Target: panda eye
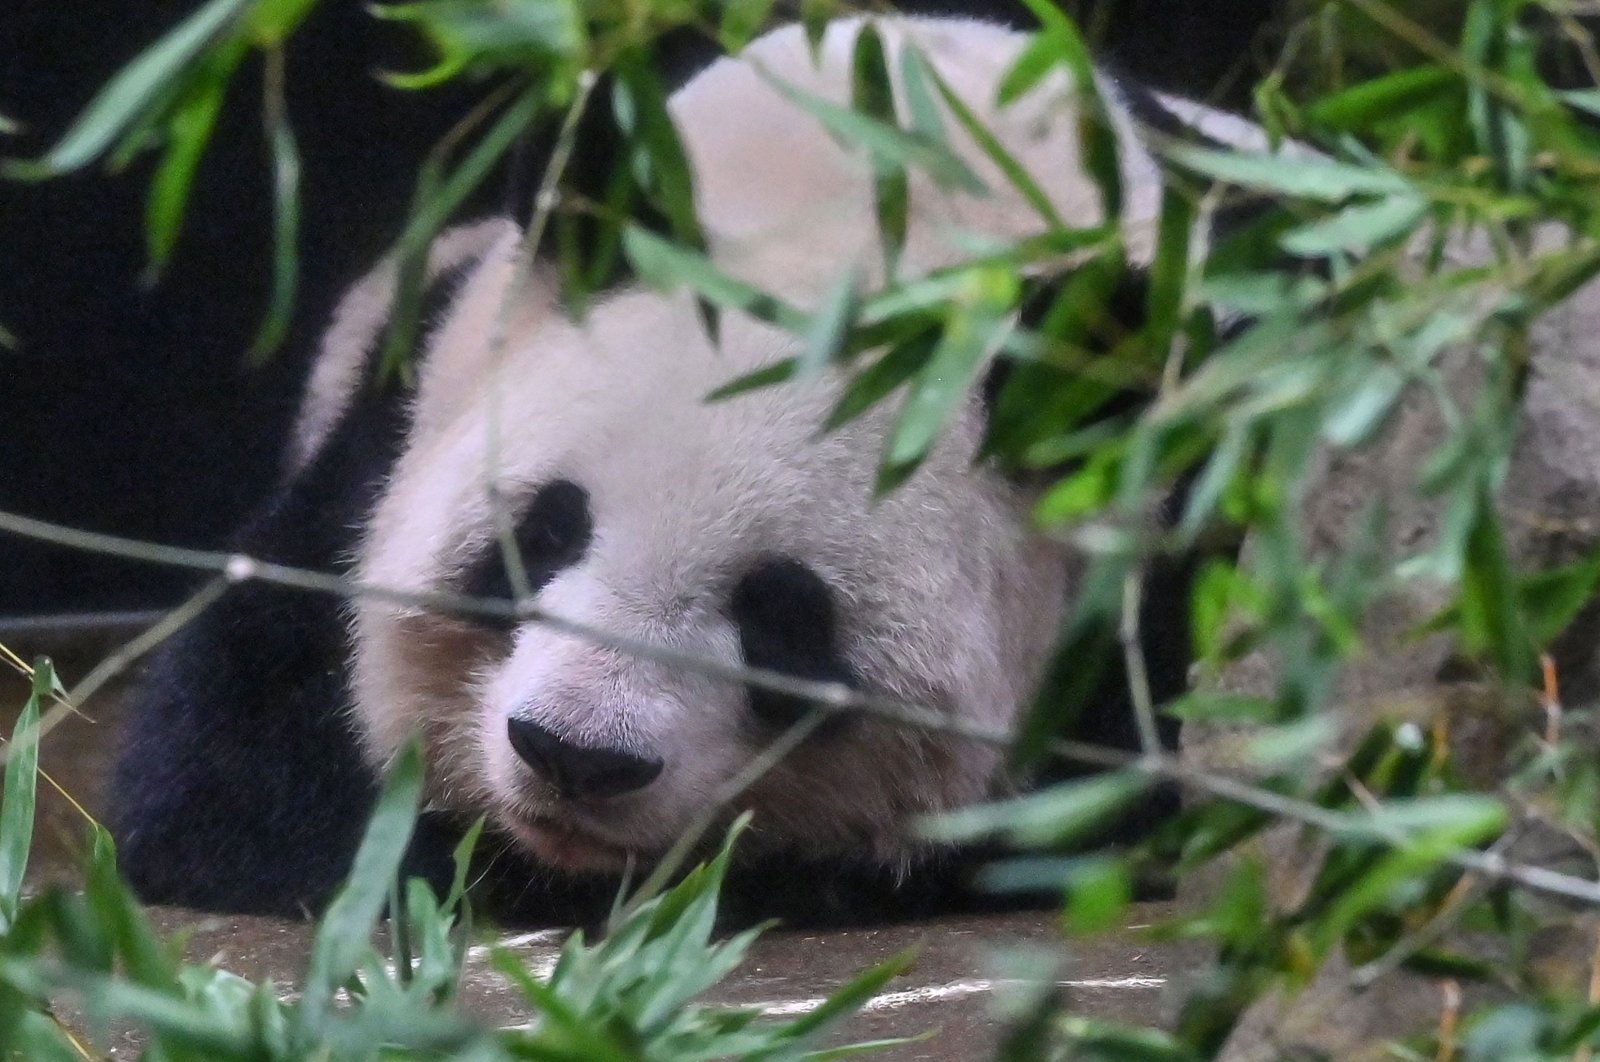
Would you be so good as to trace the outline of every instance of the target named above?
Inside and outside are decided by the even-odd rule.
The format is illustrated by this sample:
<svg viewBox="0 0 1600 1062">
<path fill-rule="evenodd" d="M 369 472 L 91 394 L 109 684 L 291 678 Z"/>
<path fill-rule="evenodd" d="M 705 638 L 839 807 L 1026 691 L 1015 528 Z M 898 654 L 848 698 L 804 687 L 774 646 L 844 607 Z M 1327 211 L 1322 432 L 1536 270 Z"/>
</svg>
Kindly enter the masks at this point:
<svg viewBox="0 0 1600 1062">
<path fill-rule="evenodd" d="M 764 561 L 743 575 L 735 586 L 730 603 L 730 615 L 738 631 L 745 664 L 810 680 L 855 684 L 855 676 L 841 654 L 837 636 L 835 592 L 808 566 L 789 557 Z M 803 698 L 754 687 L 748 691 L 752 712 L 763 721 L 776 726 L 792 725 L 814 707 Z"/>
<path fill-rule="evenodd" d="M 588 493 L 571 480 L 559 479 L 547 483 L 538 490 L 515 526 L 514 538 L 527 578 L 528 590 L 536 592 L 562 570 L 578 562 L 588 548 L 593 532 Z M 488 542 L 477 559 L 466 568 L 459 583 L 459 591 L 467 597 L 512 600 L 517 595 L 504 562 L 503 547 L 498 538 Z"/>
</svg>

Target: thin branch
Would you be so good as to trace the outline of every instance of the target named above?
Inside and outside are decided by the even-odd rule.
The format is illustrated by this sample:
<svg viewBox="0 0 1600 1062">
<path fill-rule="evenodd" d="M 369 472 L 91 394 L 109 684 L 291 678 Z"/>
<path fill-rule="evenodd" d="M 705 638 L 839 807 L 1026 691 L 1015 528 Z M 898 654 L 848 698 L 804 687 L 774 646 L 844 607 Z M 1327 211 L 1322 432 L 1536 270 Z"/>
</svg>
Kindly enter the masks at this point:
<svg viewBox="0 0 1600 1062">
<path fill-rule="evenodd" d="M 1124 578 L 1119 635 L 1129 687 L 1129 693 L 1138 731 L 1141 749 L 1147 756 L 1162 750 L 1148 670 L 1141 641 L 1140 622 L 1143 587 L 1143 569 L 1135 564 Z"/>
<path fill-rule="evenodd" d="M 83 679 L 68 691 L 67 700 L 71 705 L 81 707 L 102 688 L 142 657 L 153 650 L 194 619 L 221 596 L 230 584 L 226 578 L 219 578 L 211 581 L 185 601 L 170 611 L 158 622 L 122 645 L 100 661 Z M 41 724 L 41 739 L 50 727 Z"/>
<path fill-rule="evenodd" d="M 578 79 L 577 92 L 563 119 L 558 135 L 534 196 L 532 217 L 514 253 L 508 282 L 498 304 L 488 340 L 490 374 L 497 376 L 503 367 L 511 314 L 531 281 L 534 259 L 559 198 L 558 186 L 570 162 L 582 118 L 598 80 L 593 70 L 584 70 Z M 502 387 L 491 388 L 486 427 L 485 473 L 501 555 L 512 587 L 518 597 L 531 596 L 532 591 L 516 540 L 514 522 L 498 486 L 503 418 Z"/>
</svg>

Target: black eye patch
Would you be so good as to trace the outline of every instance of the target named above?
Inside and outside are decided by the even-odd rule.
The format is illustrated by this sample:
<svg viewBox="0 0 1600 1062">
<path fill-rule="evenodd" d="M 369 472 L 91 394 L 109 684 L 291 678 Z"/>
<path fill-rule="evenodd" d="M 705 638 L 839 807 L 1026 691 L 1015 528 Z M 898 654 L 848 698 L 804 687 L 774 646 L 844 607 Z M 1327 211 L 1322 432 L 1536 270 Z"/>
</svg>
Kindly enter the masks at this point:
<svg viewBox="0 0 1600 1062">
<path fill-rule="evenodd" d="M 740 578 L 732 593 L 729 613 L 737 628 L 746 666 L 776 671 L 802 679 L 855 684 L 857 680 L 840 652 L 837 635 L 835 594 L 825 581 L 805 564 L 787 557 L 762 562 Z M 748 691 L 752 712 L 764 722 L 776 726 L 791 726 L 815 707 L 803 698 L 754 687 Z M 838 715 L 823 726 L 824 732 L 833 729 L 846 718 Z"/>
<path fill-rule="evenodd" d="M 587 491 L 570 480 L 557 479 L 542 486 L 517 521 L 513 534 L 530 591 L 537 591 L 562 570 L 578 562 L 586 551 L 592 538 L 593 526 Z M 497 537 L 487 543 L 477 559 L 464 570 L 459 583 L 459 592 L 469 597 L 510 600 L 516 596 L 510 573 L 506 569 L 501 541 Z M 508 628 L 515 625 L 508 619 L 501 625 Z"/>
</svg>

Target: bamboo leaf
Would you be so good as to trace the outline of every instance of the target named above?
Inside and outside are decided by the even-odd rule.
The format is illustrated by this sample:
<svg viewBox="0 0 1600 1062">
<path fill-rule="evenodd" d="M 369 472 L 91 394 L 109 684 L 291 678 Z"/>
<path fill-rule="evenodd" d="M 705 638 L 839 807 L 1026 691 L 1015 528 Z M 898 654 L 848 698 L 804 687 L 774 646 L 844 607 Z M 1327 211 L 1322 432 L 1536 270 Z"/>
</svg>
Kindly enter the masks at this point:
<svg viewBox="0 0 1600 1062">
<path fill-rule="evenodd" d="M 1414 191 L 1404 177 L 1387 169 L 1355 165 L 1302 154 L 1260 154 L 1221 151 L 1185 144 L 1167 145 L 1164 153 L 1167 158 L 1201 175 L 1220 181 L 1266 192 L 1323 202 L 1336 203 L 1357 195 L 1414 196 Z"/>
<path fill-rule="evenodd" d="M 417 743 L 408 744 L 389 771 L 346 882 L 325 913 L 314 940 L 295 1029 L 295 1039 L 306 1051 L 317 1043 L 322 1020 L 333 1003 L 333 991 L 348 979 L 371 949 L 370 934 L 386 903 L 415 823 L 422 789 L 422 757 Z"/>
<path fill-rule="evenodd" d="M 794 375 L 802 379 L 818 376 L 828 365 L 842 359 L 851 330 L 860 309 L 860 272 L 851 268 L 842 272 L 827 293 L 805 332 L 804 346 L 794 365 Z"/>
<path fill-rule="evenodd" d="M 1007 800 L 971 806 L 922 820 L 920 832 L 929 839 L 948 842 L 964 842 L 999 836 L 1020 844 L 1051 844 L 1067 842 L 1100 827 L 1150 788 L 1151 779 L 1140 771 L 1124 770 L 1096 775 Z"/>
<path fill-rule="evenodd" d="M 11 928 L 18 915 L 23 879 L 33 838 L 38 758 L 39 718 L 42 702 L 55 691 L 54 673 L 49 661 L 41 659 L 35 666 L 29 696 L 14 728 L 6 752 L 3 802 L 0 806 L 0 936 Z"/>
<path fill-rule="evenodd" d="M 154 45 L 140 54 L 102 87 L 69 130 L 41 159 L 27 161 L 8 161 L 0 171 L 12 178 L 36 180 L 74 171 L 94 162 L 115 144 L 175 82 L 189 65 L 247 8 L 251 0 L 208 0 Z"/>
<path fill-rule="evenodd" d="M 1395 195 L 1376 202 L 1352 205 L 1331 216 L 1290 230 L 1279 241 L 1288 253 L 1304 257 L 1319 257 L 1337 253 L 1365 251 L 1410 232 L 1426 215 L 1428 203 L 1420 198 L 1410 195 Z"/>
<path fill-rule="evenodd" d="M 875 26 L 869 22 L 858 33 L 853 51 L 852 72 L 852 105 L 855 110 L 876 120 L 888 128 L 897 128 L 894 95 L 882 41 Z M 909 207 L 909 183 L 905 166 L 874 155 L 874 204 L 887 275 L 894 276 L 895 266 L 906 239 Z"/>
<path fill-rule="evenodd" d="M 687 287 L 719 307 L 736 310 L 796 333 L 804 333 L 809 322 L 806 315 L 775 297 L 722 272 L 706 255 L 674 244 L 637 225 L 630 225 L 623 233 L 623 251 L 644 282 L 668 292 Z"/>
<path fill-rule="evenodd" d="M 1069 227 L 1056 210 L 1052 202 L 1033 177 L 1021 163 L 998 139 L 988 127 L 931 67 L 928 72 L 946 106 L 962 128 L 1009 182 L 1052 229 L 1065 230 Z"/>
<path fill-rule="evenodd" d="M 891 430 L 879 483 L 880 491 L 889 489 L 909 475 L 923 458 L 952 412 L 969 396 L 978 371 L 994 353 L 1012 325 L 1010 318 L 1020 290 L 1015 276 L 998 270 L 973 270 L 932 354 L 919 372 Z"/>
<path fill-rule="evenodd" d="M 290 325 L 298 280 L 300 204 L 300 159 L 284 96 L 283 51 L 279 48 L 269 52 L 267 57 L 268 83 L 266 87 L 266 129 L 272 152 L 274 201 L 273 280 L 268 310 L 251 348 L 250 355 L 258 361 L 279 346 Z"/>
<path fill-rule="evenodd" d="M 152 182 L 146 212 L 147 253 L 152 276 L 164 268 L 180 231 L 194 176 L 213 129 L 225 96 L 227 83 L 246 51 L 245 42 L 239 41 L 208 55 L 167 121 L 167 144 Z"/>
<path fill-rule="evenodd" d="M 955 189 L 976 195 L 985 194 L 987 190 L 982 182 L 948 146 L 919 132 L 903 130 L 798 89 L 758 68 L 758 73 L 784 98 L 817 120 L 824 129 L 841 142 L 863 148 L 875 164 L 921 170 L 942 187 Z"/>
</svg>

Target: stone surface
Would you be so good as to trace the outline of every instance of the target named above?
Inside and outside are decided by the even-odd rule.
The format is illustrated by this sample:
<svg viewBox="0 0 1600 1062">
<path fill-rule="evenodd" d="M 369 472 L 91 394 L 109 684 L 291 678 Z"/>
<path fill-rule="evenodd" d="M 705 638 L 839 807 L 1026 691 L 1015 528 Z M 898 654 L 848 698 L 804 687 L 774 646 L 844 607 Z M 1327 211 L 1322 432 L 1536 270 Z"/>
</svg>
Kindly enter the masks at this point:
<svg viewBox="0 0 1600 1062">
<path fill-rule="evenodd" d="M 1524 573 L 1592 554 L 1600 540 L 1600 283 L 1591 283 L 1534 327 L 1523 414 L 1500 502 L 1515 567 Z M 1506 753 L 1546 724 L 1534 695 L 1507 695 L 1475 682 L 1460 681 L 1445 638 L 1416 639 L 1409 632 L 1450 601 L 1444 587 L 1420 583 L 1375 602 L 1362 633 L 1365 649 L 1338 676 L 1332 738 L 1312 767 L 1332 765 L 1379 718 L 1409 720 L 1448 735 L 1453 753 L 1474 785 L 1490 791 L 1502 780 Z M 1407 973 L 1392 972 L 1371 986 L 1356 987 L 1346 958 L 1336 955 L 1300 993 L 1274 993 L 1247 1012 L 1222 1056 L 1231 1062 L 1286 1057 L 1362 1058 L 1379 1039 L 1416 1034 L 1435 1028 L 1451 1006 L 1463 1005 L 1454 986 Z M 1305 515 L 1313 556 L 1343 549 L 1374 502 L 1381 501 L 1391 514 L 1378 548 L 1390 563 L 1436 541 L 1444 515 L 1438 502 L 1421 496 L 1414 485 L 1417 472 L 1445 438 L 1445 425 L 1431 399 L 1413 392 L 1372 444 L 1356 453 L 1326 454 L 1306 493 Z M 1275 908 L 1289 911 L 1299 904 L 1326 844 L 1293 825 L 1277 825 L 1256 838 L 1248 850 L 1264 862 Z M 1592 604 L 1552 649 L 1566 704 L 1592 703 L 1600 689 L 1600 608 Z M 1594 876 L 1594 862 L 1582 860 L 1565 837 L 1529 821 L 1505 853 L 1510 858 Z M 1193 766 L 1240 771 L 1239 733 L 1214 726 L 1186 732 L 1184 755 Z M 1583 977 L 1594 954 L 1593 927 L 1564 912 L 1553 912 L 1538 945 L 1553 955 L 1582 955 Z M 1481 362 L 1467 349 L 1452 349 L 1439 358 L 1449 396 L 1466 409 L 1482 380 Z M 1273 664 L 1260 656 L 1246 661 L 1225 680 L 1233 688 L 1260 694 L 1272 688 Z M 1185 880 L 1179 899 L 1189 905 L 1207 902 L 1228 870 L 1225 864 Z M 1468 951 L 1492 958 L 1480 941 L 1451 939 Z M 1551 967 L 1573 977 L 1576 960 Z"/>
</svg>

